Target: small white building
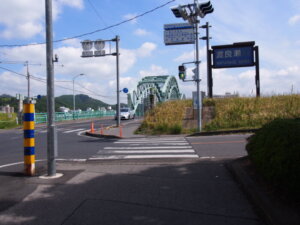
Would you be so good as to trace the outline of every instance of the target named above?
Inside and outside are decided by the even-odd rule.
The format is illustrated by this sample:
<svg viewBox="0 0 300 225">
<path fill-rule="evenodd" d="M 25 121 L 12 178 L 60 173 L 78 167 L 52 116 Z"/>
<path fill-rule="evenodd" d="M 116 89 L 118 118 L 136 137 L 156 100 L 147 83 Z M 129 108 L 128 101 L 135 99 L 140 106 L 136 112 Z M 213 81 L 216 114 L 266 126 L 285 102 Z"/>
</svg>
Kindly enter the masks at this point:
<svg viewBox="0 0 300 225">
<path fill-rule="evenodd" d="M 63 112 L 67 113 L 71 110 L 69 108 L 62 106 L 63 107 L 59 107 L 58 111 L 59 109 L 59 112 Z"/>
<path fill-rule="evenodd" d="M 4 106 L 0 106 L 0 112 L 3 113 L 14 113 L 14 107 L 11 107 L 8 105 Z"/>
</svg>

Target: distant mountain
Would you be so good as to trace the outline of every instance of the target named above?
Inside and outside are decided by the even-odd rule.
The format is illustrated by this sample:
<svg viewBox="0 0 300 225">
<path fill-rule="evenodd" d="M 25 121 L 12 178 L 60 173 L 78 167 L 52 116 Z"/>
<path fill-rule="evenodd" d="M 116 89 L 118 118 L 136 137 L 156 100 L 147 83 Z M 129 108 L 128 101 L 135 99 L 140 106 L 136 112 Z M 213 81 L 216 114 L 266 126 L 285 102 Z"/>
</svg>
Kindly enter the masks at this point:
<svg viewBox="0 0 300 225">
<path fill-rule="evenodd" d="M 86 95 L 81 94 L 75 96 L 76 109 L 80 109 L 84 111 L 89 107 L 95 110 L 96 110 L 100 107 L 105 107 L 112 106 L 99 100 L 94 99 Z M 73 108 L 73 95 L 61 95 L 63 96 L 56 97 L 55 100 L 55 111 L 58 111 L 59 107 L 64 107 L 68 108 L 72 110 Z M 47 101 L 46 96 L 42 96 L 42 98 L 37 100 L 36 103 L 36 111 L 39 112 L 46 112 L 47 110 Z"/>
<path fill-rule="evenodd" d="M 86 95 L 81 94 L 75 96 L 76 108 L 76 109 L 80 109 L 84 111 L 89 107 L 95 110 L 96 110 L 100 107 L 106 107 L 111 106 L 113 110 L 114 109 L 116 108 L 115 105 L 110 105 L 99 100 L 95 99 L 92 98 Z M 61 95 L 63 96 L 56 97 L 55 100 L 55 111 L 57 112 L 60 106 L 61 107 L 66 107 L 72 109 L 73 109 L 73 95 Z M 18 102 L 16 98 L 9 95 L 3 94 L 4 95 L 0 95 L 0 106 L 9 105 L 15 108 L 15 112 L 17 112 Z M 47 112 L 47 100 L 46 96 L 42 96 L 41 99 L 36 99 L 35 110 L 37 112 Z M 127 106 L 126 105 L 126 104 L 121 103 L 121 107 Z"/>
<path fill-rule="evenodd" d="M 1 96 L 0 94 L 0 106 L 3 106 L 10 105 L 12 108 L 13 106 L 15 110 L 14 110 L 16 113 L 18 105 L 18 100 L 14 97 L 6 94 L 2 94 Z"/>
</svg>

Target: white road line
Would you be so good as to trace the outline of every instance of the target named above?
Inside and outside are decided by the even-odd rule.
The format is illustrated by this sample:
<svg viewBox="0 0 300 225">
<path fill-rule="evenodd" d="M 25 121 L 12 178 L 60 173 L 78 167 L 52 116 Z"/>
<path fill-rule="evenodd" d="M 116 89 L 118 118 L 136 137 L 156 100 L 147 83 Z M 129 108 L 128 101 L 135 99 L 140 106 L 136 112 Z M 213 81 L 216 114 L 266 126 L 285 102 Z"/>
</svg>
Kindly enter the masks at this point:
<svg viewBox="0 0 300 225">
<path fill-rule="evenodd" d="M 125 154 L 142 153 L 194 153 L 196 152 L 192 149 L 182 149 L 180 150 L 134 150 L 128 151 L 124 150 L 120 151 L 121 150 L 115 150 L 107 152 L 99 151 L 98 154 Z"/>
<path fill-rule="evenodd" d="M 172 139 L 168 138 L 169 139 L 154 138 L 150 138 L 146 139 L 142 138 L 137 138 L 139 139 L 130 139 L 118 140 L 118 142 L 141 142 L 145 141 L 147 142 L 162 141 L 186 141 L 185 138 L 179 138 L 181 139 L 176 138 Z"/>
<path fill-rule="evenodd" d="M 63 133 L 67 133 L 78 132 L 83 130 L 85 129 L 81 128 L 79 129 L 71 130 L 63 132 Z"/>
<path fill-rule="evenodd" d="M 150 146 L 149 145 L 153 146 L 164 145 L 191 145 L 188 143 L 171 143 L 167 142 L 169 143 L 139 143 L 127 144 L 130 146 L 148 146 L 146 145 Z"/>
<path fill-rule="evenodd" d="M 189 143 L 185 141 L 117 141 L 113 143 L 116 144 L 124 144 L 137 143 L 142 143 L 140 144 L 148 143 L 152 143 L 150 144 L 157 143 Z"/>
<path fill-rule="evenodd" d="M 165 154 L 163 155 L 116 155 L 110 156 L 112 155 L 104 156 L 100 156 L 89 158 L 89 160 L 94 160 L 111 159 L 151 159 L 168 158 L 199 158 L 199 156 L 194 154 L 187 154 L 173 155 Z"/>
<path fill-rule="evenodd" d="M 113 149 L 111 150 L 116 149 L 114 150 L 123 149 L 138 149 L 136 150 L 143 149 L 185 149 L 187 148 L 192 149 L 192 146 L 159 146 L 149 147 L 151 146 L 147 147 L 143 146 L 144 147 L 105 147 L 104 149 L 106 150 Z"/>
</svg>

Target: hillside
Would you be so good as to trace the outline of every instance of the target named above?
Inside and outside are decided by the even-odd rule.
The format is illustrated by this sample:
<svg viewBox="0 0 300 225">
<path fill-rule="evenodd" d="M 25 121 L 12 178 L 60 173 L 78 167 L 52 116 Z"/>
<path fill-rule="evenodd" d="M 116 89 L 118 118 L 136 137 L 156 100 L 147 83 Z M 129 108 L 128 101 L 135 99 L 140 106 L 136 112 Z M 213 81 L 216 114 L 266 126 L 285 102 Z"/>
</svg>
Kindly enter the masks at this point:
<svg viewBox="0 0 300 225">
<path fill-rule="evenodd" d="M 96 110 L 99 108 L 97 107 L 103 107 L 112 106 L 113 109 L 115 109 L 115 105 L 110 105 L 99 100 L 95 99 L 92 98 L 86 95 L 81 94 L 75 96 L 76 104 L 76 109 L 80 109 L 85 110 L 89 107 L 90 107 Z M 63 106 L 68 108 L 73 109 L 73 95 L 61 95 L 63 96 L 56 97 L 55 100 L 55 111 L 58 111 L 59 107 Z M 4 94 L 0 96 L 0 106 L 7 105 L 9 105 L 15 108 L 15 111 L 17 111 L 18 104 L 18 100 L 14 97 Z M 46 112 L 47 110 L 47 103 L 46 96 L 42 96 L 42 98 L 37 100 L 36 102 L 35 109 L 36 107 L 36 112 Z M 126 104 L 120 104 L 123 106 Z"/>
<path fill-rule="evenodd" d="M 76 105 L 76 109 L 80 109 L 85 110 L 89 107 L 94 109 L 97 110 L 99 106 L 100 107 L 104 107 L 111 106 L 99 100 L 94 99 L 86 95 L 81 94 L 75 96 Z M 73 109 L 73 95 L 61 95 L 63 96 L 56 97 L 55 100 L 55 111 L 58 111 L 59 107 L 66 107 L 72 109 Z M 42 96 L 42 98 L 36 101 L 36 112 L 46 112 L 47 110 L 47 101 L 46 96 Z"/>
</svg>

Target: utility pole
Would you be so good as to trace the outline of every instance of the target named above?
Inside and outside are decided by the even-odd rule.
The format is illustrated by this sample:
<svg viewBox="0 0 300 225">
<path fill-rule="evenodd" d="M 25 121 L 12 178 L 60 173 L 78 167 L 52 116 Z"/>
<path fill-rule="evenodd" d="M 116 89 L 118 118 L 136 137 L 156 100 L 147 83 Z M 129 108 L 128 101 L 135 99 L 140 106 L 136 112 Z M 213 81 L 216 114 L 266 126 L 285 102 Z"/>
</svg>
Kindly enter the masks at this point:
<svg viewBox="0 0 300 225">
<path fill-rule="evenodd" d="M 29 68 L 28 61 L 26 61 L 27 73 L 27 79 L 28 83 L 27 81 L 28 91 L 28 95 L 27 96 L 29 97 L 27 98 L 29 102 L 30 98 L 30 79 Z"/>
<path fill-rule="evenodd" d="M 46 53 L 47 75 L 47 112 L 48 116 L 47 131 L 47 155 L 48 163 L 47 161 L 48 167 L 48 177 L 52 177 L 56 176 L 56 168 L 57 146 L 57 136 L 55 124 L 55 110 L 54 87 L 54 75 L 53 62 L 54 64 L 53 55 L 53 38 L 52 15 L 52 0 L 45 0 L 46 28 Z"/>
<path fill-rule="evenodd" d="M 195 27 L 196 37 L 196 43 L 195 41 L 196 49 L 196 74 L 197 92 L 197 97 L 196 101 L 197 107 L 197 126 L 198 132 L 201 132 L 202 127 L 202 123 L 201 112 L 202 108 L 200 105 L 200 76 L 199 72 L 200 68 L 199 63 L 200 65 L 199 56 L 199 43 L 198 24 L 199 22 L 197 18 L 196 19 Z M 196 4 L 196 0 L 194 2 L 194 4 Z"/>
<path fill-rule="evenodd" d="M 120 125 L 120 93 L 119 89 L 120 91 L 119 82 L 119 41 L 120 39 L 118 35 L 117 35 L 115 39 L 116 43 L 116 74 L 117 78 L 116 76 L 117 82 L 117 127 L 121 126 Z"/>
</svg>

